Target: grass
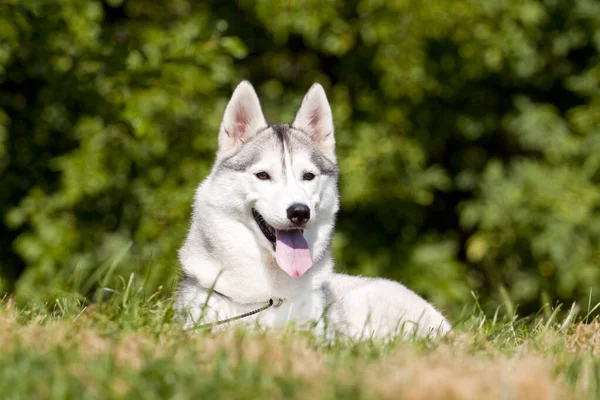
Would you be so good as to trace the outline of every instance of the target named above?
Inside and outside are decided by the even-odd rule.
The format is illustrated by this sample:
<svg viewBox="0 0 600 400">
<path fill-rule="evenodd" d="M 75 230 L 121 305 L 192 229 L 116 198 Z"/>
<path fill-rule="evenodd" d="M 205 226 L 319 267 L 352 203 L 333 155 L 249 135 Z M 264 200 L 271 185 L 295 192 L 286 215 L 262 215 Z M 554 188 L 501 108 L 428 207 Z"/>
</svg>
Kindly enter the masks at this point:
<svg viewBox="0 0 600 400">
<path fill-rule="evenodd" d="M 287 329 L 252 332 L 236 329 L 213 333 L 184 331 L 180 323 L 173 317 L 169 293 L 145 294 L 141 283 L 133 276 L 117 280 L 120 284 L 109 299 L 92 305 L 86 305 L 75 297 L 64 297 L 51 307 L 22 309 L 6 298 L 0 302 L 0 391 L 3 399 L 90 399 L 94 398 L 193 399 L 335 398 L 352 399 L 600 399 L 600 321 L 578 321 L 574 308 L 559 319 L 560 312 L 550 310 L 537 318 L 487 318 L 476 308 L 458 323 L 450 335 L 434 342 L 424 340 L 350 343 L 339 340 L 327 343 L 309 333 Z"/>
</svg>

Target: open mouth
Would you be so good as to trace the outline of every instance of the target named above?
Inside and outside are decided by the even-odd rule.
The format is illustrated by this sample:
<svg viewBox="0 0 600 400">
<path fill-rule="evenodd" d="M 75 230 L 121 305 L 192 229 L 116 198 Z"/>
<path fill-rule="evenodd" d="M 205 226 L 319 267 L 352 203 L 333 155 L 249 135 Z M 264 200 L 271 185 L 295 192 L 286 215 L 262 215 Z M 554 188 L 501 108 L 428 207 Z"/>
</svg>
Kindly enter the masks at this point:
<svg viewBox="0 0 600 400">
<path fill-rule="evenodd" d="M 253 207 L 252 212 L 254 218 L 257 223 L 263 234 L 272 244 L 274 251 L 276 246 L 276 233 L 275 229 L 268 224 L 264 219 L 261 214 L 257 212 Z"/>
<path fill-rule="evenodd" d="M 252 208 L 252 213 L 255 220 L 264 236 L 271 242 L 275 253 L 275 258 L 280 268 L 293 278 L 301 276 L 312 266 L 312 258 L 308 244 L 303 235 L 304 231 L 300 229 L 284 230 L 279 230 L 275 229 L 266 222 L 264 218 L 256 209 Z"/>
</svg>

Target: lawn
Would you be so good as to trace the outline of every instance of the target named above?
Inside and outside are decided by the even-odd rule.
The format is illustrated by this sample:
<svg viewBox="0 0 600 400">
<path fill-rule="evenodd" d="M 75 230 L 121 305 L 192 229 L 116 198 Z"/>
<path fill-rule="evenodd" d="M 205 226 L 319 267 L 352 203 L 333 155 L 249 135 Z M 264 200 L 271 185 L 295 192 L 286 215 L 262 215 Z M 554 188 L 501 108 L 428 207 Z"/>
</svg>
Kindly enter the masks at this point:
<svg viewBox="0 0 600 400">
<path fill-rule="evenodd" d="M 185 331 L 173 315 L 169 293 L 146 294 L 132 279 L 103 303 L 88 304 L 67 297 L 44 307 L 18 308 L 8 297 L 0 302 L 0 391 L 3 399 L 80 399 L 95 398 L 194 399 L 313 398 L 374 399 L 600 399 L 600 323 L 594 320 L 586 323 L 583 315 L 577 317 L 575 312 L 542 312 L 539 317 L 526 319 L 502 317 L 486 318 L 476 304 L 455 323 L 455 331 L 441 340 L 395 340 L 385 343 L 367 341 L 352 343 L 336 340 L 325 342 L 309 333 L 292 330 L 248 331 L 233 328 L 222 332 Z"/>
</svg>

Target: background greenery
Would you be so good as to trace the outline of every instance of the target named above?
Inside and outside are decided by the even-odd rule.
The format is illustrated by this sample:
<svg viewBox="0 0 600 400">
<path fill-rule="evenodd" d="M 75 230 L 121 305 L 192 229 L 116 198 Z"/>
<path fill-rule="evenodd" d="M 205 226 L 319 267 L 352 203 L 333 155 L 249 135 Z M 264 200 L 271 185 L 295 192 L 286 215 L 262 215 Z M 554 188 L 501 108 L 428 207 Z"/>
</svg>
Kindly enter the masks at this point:
<svg viewBox="0 0 600 400">
<path fill-rule="evenodd" d="M 493 310 L 502 295 L 518 304 L 522 313 L 534 312 L 547 303 L 579 301 L 585 303 L 600 281 L 600 5 L 596 0 L 489 0 L 483 1 L 285 0 L 239 1 L 145 0 L 4 0 L 0 6 L 0 290 L 15 294 L 17 301 L 44 302 L 74 287 L 88 295 L 96 288 L 73 282 L 73 275 L 91 283 L 95 272 L 108 269 L 120 277 L 135 272 L 146 275 L 148 289 L 173 284 L 178 266 L 176 253 L 187 228 L 194 187 L 206 176 L 214 159 L 217 129 L 227 100 L 238 81 L 248 78 L 256 87 L 269 121 L 290 121 L 305 92 L 315 80 L 325 85 L 334 111 L 341 175 L 342 209 L 334 242 L 337 270 L 398 278 L 451 314 L 470 301 L 471 289 Z"/>
</svg>

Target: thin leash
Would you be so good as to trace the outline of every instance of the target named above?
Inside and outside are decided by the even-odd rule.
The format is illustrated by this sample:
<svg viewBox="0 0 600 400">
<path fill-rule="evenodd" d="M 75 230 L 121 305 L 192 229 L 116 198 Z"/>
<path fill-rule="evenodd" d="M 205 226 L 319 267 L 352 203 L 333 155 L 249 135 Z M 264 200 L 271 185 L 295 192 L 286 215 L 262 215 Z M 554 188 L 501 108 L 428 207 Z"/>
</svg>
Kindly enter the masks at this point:
<svg viewBox="0 0 600 400">
<path fill-rule="evenodd" d="M 263 306 L 259 308 L 230 318 L 209 323 L 195 326 L 190 329 L 202 329 L 209 328 L 224 324 L 245 318 L 256 314 L 266 310 L 273 306 L 278 307 L 283 303 L 284 299 L 278 299 L 278 303 L 276 305 L 273 299 L 269 299 L 267 303 Z"/>
</svg>

